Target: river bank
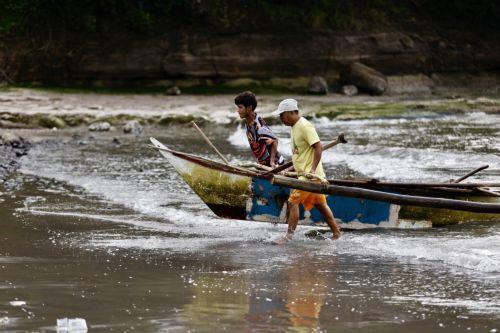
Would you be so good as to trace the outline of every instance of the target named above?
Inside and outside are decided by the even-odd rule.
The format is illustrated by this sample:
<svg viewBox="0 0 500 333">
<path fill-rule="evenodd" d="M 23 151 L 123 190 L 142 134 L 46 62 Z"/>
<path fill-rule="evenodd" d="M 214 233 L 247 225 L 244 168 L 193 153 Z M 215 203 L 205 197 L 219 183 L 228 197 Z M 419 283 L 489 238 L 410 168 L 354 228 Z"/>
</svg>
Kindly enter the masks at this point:
<svg viewBox="0 0 500 333">
<path fill-rule="evenodd" d="M 62 93 L 55 91 L 13 88 L 0 91 L 0 128 L 59 128 L 85 126 L 97 121 L 105 121 L 114 126 L 119 126 L 130 120 L 136 120 L 144 124 L 168 125 L 174 123 L 187 123 L 193 120 L 200 122 L 212 122 L 224 124 L 237 123 L 239 119 L 235 110 L 233 94 L 221 95 L 191 95 L 169 96 L 162 94 L 102 94 L 93 92 L 77 93 Z M 324 117 L 341 120 L 397 117 L 406 115 L 411 117 L 423 112 L 447 112 L 456 113 L 479 112 L 496 113 L 500 112 L 500 97 L 496 95 L 481 96 L 476 93 L 460 94 L 450 92 L 442 95 L 418 94 L 404 94 L 385 96 L 376 96 L 362 95 L 350 97 L 337 94 L 331 94 L 326 96 L 294 95 L 258 95 L 259 104 L 257 111 L 271 122 L 277 121 L 268 117 L 275 108 L 281 99 L 292 96 L 298 99 L 303 115 L 310 117 Z"/>
</svg>

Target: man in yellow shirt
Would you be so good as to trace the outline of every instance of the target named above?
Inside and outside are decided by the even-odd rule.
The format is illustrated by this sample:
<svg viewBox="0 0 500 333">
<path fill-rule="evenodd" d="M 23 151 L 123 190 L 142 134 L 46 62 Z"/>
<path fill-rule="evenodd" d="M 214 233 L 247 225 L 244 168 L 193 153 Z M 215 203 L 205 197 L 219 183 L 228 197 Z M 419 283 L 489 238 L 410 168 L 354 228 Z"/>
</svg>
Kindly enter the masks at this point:
<svg viewBox="0 0 500 333">
<path fill-rule="evenodd" d="M 299 109 L 296 99 L 286 99 L 281 101 L 278 107 L 274 114 L 279 115 L 280 119 L 284 125 L 291 126 L 291 138 L 292 160 L 295 171 L 299 173 L 304 172 L 313 174 L 322 179 L 326 177 L 321 163 L 322 147 L 320 140 L 314 127 L 309 121 L 299 115 Z M 335 221 L 333 214 L 326 201 L 326 196 L 323 194 L 314 193 L 293 189 L 288 200 L 289 208 L 288 227 L 287 234 L 274 242 L 278 244 L 283 244 L 291 240 L 299 219 L 299 206 L 301 203 L 306 211 L 314 207 L 318 209 L 329 226 L 333 234 L 333 239 L 338 239 L 340 236 L 340 231 Z M 309 180 L 302 175 L 299 179 L 304 180 Z"/>
</svg>

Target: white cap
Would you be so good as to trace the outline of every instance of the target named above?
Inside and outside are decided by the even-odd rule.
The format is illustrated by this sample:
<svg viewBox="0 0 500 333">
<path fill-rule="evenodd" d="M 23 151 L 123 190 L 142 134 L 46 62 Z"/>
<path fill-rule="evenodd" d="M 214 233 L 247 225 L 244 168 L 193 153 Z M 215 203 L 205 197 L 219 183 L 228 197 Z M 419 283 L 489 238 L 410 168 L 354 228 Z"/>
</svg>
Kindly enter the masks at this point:
<svg viewBox="0 0 500 333">
<path fill-rule="evenodd" d="M 278 109 L 273 112 L 272 115 L 274 116 L 278 116 L 282 113 L 288 111 L 297 111 L 299 110 L 298 106 L 298 102 L 294 99 L 283 99 L 279 104 Z"/>
</svg>

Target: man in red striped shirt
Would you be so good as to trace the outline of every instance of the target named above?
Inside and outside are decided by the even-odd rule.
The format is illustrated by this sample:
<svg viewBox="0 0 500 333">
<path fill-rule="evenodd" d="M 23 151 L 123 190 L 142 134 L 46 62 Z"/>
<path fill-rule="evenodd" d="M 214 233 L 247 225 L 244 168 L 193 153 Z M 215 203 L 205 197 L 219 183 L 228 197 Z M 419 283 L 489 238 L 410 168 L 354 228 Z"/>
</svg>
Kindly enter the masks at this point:
<svg viewBox="0 0 500 333">
<path fill-rule="evenodd" d="M 284 163 L 284 159 L 278 151 L 278 140 L 272 131 L 262 118 L 255 112 L 257 105 L 257 101 L 255 95 L 248 90 L 237 95 L 234 101 L 237 107 L 240 118 L 245 120 L 246 132 L 249 144 L 254 156 L 259 164 L 269 166 L 273 168 Z"/>
</svg>

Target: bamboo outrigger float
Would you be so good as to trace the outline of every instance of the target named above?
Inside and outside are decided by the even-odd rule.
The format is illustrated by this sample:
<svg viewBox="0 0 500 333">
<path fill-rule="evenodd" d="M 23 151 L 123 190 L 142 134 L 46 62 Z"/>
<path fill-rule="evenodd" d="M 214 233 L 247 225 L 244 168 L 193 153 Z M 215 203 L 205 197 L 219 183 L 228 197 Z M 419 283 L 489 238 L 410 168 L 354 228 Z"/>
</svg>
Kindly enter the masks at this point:
<svg viewBox="0 0 500 333">
<path fill-rule="evenodd" d="M 169 149 L 152 137 L 151 142 L 170 163 L 193 190 L 217 216 L 224 218 L 280 223 L 286 223 L 287 201 L 291 189 L 295 188 L 320 193 L 328 194 L 327 202 L 342 228 L 354 229 L 380 227 L 389 228 L 417 228 L 455 224 L 471 221 L 500 221 L 500 183 L 413 183 L 383 182 L 375 180 L 329 180 L 327 184 L 320 184 L 253 168 L 236 166 Z M 320 212 L 313 209 L 308 213 L 300 210 L 300 224 L 324 226 Z"/>
</svg>

